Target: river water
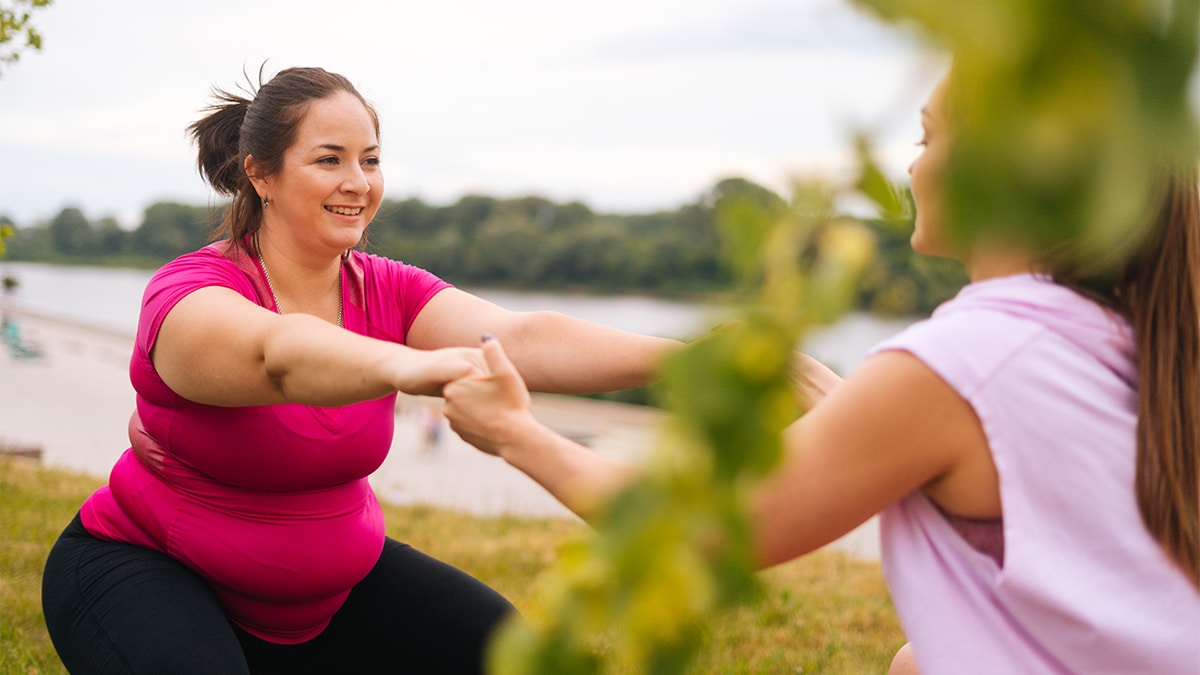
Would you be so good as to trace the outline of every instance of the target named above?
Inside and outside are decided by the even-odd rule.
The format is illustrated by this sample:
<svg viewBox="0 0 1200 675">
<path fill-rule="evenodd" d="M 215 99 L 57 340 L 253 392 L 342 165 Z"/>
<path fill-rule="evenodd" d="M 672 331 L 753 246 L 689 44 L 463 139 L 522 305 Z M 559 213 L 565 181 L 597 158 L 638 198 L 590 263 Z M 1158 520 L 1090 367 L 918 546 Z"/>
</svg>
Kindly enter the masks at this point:
<svg viewBox="0 0 1200 675">
<path fill-rule="evenodd" d="M 0 276 L 16 277 L 20 285 L 4 300 L 13 306 L 43 315 L 131 336 L 135 333 L 142 292 L 154 271 L 132 269 L 53 265 L 38 263 L 4 262 L 0 264 Z M 730 308 L 694 302 L 686 302 L 634 295 L 596 295 L 464 288 L 464 289 L 508 309 L 517 311 L 552 310 L 632 332 L 682 339 L 693 338 L 734 315 Z M 829 327 L 814 331 L 803 346 L 804 350 L 843 374 L 854 368 L 873 344 L 896 333 L 913 319 L 884 319 L 866 314 L 851 314 Z"/>
</svg>

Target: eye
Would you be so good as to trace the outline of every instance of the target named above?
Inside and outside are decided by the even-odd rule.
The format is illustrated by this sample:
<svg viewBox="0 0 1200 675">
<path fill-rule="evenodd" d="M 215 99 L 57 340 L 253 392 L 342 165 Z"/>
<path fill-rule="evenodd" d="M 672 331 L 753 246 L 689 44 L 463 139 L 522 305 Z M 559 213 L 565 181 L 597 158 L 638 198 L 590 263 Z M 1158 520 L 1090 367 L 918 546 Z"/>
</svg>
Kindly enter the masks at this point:
<svg viewBox="0 0 1200 675">
<path fill-rule="evenodd" d="M 371 167 L 378 167 L 381 162 L 380 158 L 375 156 L 364 159 L 363 162 L 364 164 Z"/>
<path fill-rule="evenodd" d="M 317 164 L 334 165 L 338 165 L 339 161 L 338 157 L 334 156 L 326 156 L 318 159 Z"/>
</svg>

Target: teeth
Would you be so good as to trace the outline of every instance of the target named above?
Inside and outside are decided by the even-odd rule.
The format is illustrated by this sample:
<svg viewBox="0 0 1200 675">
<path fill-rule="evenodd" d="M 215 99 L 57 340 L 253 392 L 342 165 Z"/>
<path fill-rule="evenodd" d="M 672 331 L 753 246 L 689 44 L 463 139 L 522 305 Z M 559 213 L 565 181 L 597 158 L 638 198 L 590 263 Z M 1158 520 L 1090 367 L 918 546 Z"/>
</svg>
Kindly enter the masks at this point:
<svg viewBox="0 0 1200 675">
<path fill-rule="evenodd" d="M 359 215 L 363 211 L 362 207 L 355 208 L 341 207 L 331 207 L 327 206 L 325 209 L 337 214 L 351 216 Z"/>
</svg>

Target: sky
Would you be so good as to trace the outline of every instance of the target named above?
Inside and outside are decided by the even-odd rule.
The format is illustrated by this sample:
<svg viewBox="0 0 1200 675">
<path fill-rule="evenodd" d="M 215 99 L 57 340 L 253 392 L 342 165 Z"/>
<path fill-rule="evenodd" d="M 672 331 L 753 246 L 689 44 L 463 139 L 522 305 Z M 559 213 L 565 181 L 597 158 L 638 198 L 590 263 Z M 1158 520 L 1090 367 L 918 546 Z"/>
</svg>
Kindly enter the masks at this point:
<svg viewBox="0 0 1200 675">
<path fill-rule="evenodd" d="M 347 76 L 380 111 L 386 196 L 448 205 L 468 193 L 507 197 L 536 194 L 558 201 L 580 200 L 598 212 L 634 213 L 677 208 L 698 198 L 722 177 L 741 176 L 783 192 L 793 176 L 843 176 L 851 165 L 849 140 L 857 129 L 873 134 L 886 171 L 901 181 L 920 134 L 918 111 L 946 64 L 943 56 L 921 46 L 914 36 L 883 25 L 843 0 L 458 0 L 207 0 L 199 4 L 150 0 L 58 0 L 33 16 L 45 39 L 42 52 L 24 52 L 18 64 L 0 69 L 0 212 L 24 227 L 51 218 L 67 205 L 79 208 L 91 219 L 113 216 L 127 227 L 136 227 L 146 206 L 161 200 L 203 205 L 219 201 L 195 168 L 195 149 L 183 130 L 200 115 L 213 87 L 229 89 L 292 65 L 320 66 Z"/>
</svg>

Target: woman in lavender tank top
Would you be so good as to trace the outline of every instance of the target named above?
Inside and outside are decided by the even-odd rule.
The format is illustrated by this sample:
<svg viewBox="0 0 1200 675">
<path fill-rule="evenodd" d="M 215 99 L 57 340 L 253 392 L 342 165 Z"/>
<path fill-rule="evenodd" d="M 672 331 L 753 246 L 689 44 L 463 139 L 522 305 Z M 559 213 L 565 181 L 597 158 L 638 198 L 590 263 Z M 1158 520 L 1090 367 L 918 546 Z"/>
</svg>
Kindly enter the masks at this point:
<svg viewBox="0 0 1200 675">
<path fill-rule="evenodd" d="M 786 431 L 783 465 L 758 488 L 750 512 L 758 562 L 767 567 L 809 553 L 881 513 L 883 567 L 909 641 L 891 665 L 894 673 L 1159 673 L 1200 673 L 1200 415 L 1200 269 L 1200 203 L 1195 152 L 1166 166 L 1142 227 L 1140 244 L 1125 252 L 1115 275 L 1090 275 L 1076 258 L 1023 245 L 1013 236 L 962 247 L 950 239 L 942 197 L 946 167 L 955 139 L 958 94 L 964 85 L 953 69 L 922 111 L 923 151 L 909 169 L 918 214 L 911 244 L 920 253 L 958 258 L 967 266 L 972 282 L 930 317 L 875 348 L 865 363 L 842 382 L 826 371 L 810 371 L 826 394 Z M 596 456 L 540 424 L 531 416 L 522 380 L 497 339 L 484 342 L 488 375 L 468 375 L 446 386 L 447 414 L 459 435 L 526 472 L 566 505 L 587 518 L 596 491 L 626 484 L 630 468 Z"/>
</svg>

